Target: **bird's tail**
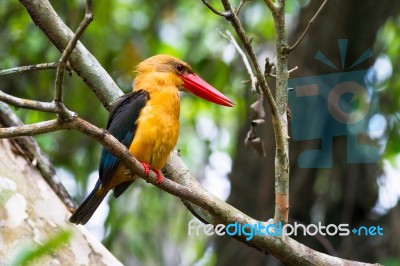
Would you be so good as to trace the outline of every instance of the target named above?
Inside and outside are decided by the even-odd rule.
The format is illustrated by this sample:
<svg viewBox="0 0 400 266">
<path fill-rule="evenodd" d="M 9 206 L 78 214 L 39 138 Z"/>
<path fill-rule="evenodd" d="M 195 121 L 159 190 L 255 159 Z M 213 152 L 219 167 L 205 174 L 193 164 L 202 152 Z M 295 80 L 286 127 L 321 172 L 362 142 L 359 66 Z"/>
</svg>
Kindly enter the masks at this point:
<svg viewBox="0 0 400 266">
<path fill-rule="evenodd" d="M 100 180 L 99 180 L 91 193 L 90 193 L 84 201 L 73 214 L 70 218 L 69 220 L 71 223 L 80 224 L 86 224 L 98 207 L 105 197 L 107 193 L 107 192 L 98 193 L 100 188 L 101 184 Z"/>
</svg>

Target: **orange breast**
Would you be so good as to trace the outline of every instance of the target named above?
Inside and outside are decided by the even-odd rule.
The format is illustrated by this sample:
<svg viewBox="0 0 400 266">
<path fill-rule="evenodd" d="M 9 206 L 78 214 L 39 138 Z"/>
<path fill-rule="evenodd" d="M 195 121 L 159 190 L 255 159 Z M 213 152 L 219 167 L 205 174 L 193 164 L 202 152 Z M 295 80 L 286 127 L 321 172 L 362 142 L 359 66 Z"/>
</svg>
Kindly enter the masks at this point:
<svg viewBox="0 0 400 266">
<path fill-rule="evenodd" d="M 148 163 L 154 169 L 161 169 L 165 164 L 170 154 L 177 142 L 179 131 L 179 110 L 180 112 L 179 95 L 177 90 L 174 86 L 173 88 L 163 88 L 163 90 L 150 94 L 150 99 L 142 110 L 137 123 L 137 129 L 132 143 L 129 149 L 130 153 L 134 156 L 141 162 Z"/>
</svg>

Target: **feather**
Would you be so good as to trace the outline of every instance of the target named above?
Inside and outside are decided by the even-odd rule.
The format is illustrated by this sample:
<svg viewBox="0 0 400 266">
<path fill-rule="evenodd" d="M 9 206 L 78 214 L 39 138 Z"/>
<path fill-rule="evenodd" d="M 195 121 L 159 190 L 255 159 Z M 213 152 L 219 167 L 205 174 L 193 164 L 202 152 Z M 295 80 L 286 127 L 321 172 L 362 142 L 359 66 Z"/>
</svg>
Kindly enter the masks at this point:
<svg viewBox="0 0 400 266">
<path fill-rule="evenodd" d="M 149 94 L 142 90 L 138 91 L 132 92 L 125 95 L 116 103 L 112 111 L 111 111 L 107 126 L 107 131 L 116 138 L 129 149 L 136 132 L 138 119 L 141 111 L 149 99 Z M 109 152 L 106 148 L 103 148 L 99 168 L 99 174 L 102 186 L 103 187 L 108 187 L 115 172 L 120 164 L 120 160 Z"/>
</svg>

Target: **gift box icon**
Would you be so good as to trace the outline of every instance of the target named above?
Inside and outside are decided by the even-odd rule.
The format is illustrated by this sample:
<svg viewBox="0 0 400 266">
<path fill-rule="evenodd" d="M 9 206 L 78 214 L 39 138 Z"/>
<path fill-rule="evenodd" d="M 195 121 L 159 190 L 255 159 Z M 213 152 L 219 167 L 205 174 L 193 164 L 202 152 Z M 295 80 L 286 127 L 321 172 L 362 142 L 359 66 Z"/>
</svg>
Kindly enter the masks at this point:
<svg viewBox="0 0 400 266">
<path fill-rule="evenodd" d="M 295 141 L 320 140 L 320 149 L 305 150 L 299 155 L 298 162 L 300 168 L 327 168 L 332 167 L 332 141 L 335 136 L 346 136 L 347 142 L 347 163 L 376 163 L 379 158 L 379 151 L 376 147 L 360 140 L 360 136 L 365 136 L 368 132 L 370 118 L 379 112 L 379 106 L 378 97 L 372 85 L 367 78 L 368 70 L 351 71 L 351 69 L 372 56 L 372 52 L 368 49 L 360 58 L 347 69 L 344 69 L 347 44 L 347 40 L 339 40 L 339 47 L 341 56 L 342 68 L 346 72 L 339 72 L 331 74 L 290 79 L 288 82 L 289 106 L 292 114 L 291 121 L 292 136 Z M 320 52 L 317 52 L 316 59 L 331 67 L 339 70 L 333 63 Z"/>
</svg>

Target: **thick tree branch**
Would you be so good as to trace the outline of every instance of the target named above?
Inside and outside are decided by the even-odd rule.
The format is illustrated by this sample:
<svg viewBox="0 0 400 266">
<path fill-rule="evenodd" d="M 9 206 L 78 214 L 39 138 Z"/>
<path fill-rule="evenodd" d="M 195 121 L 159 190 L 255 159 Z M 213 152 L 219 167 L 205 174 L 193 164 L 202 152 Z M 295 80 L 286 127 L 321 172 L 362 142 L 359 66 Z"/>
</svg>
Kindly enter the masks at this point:
<svg viewBox="0 0 400 266">
<path fill-rule="evenodd" d="M 257 125 L 265 123 L 265 118 L 264 120 L 265 113 L 263 105 L 264 101 L 264 96 L 259 91 L 258 81 L 254 74 L 248 58 L 245 52 L 241 48 L 233 36 L 230 31 L 226 30 L 226 34 L 220 33 L 226 39 L 233 44 L 236 49 L 241 56 L 250 77 L 251 87 L 253 93 L 259 92 L 259 99 L 249 107 L 252 109 L 253 113 L 250 118 L 251 119 L 250 128 L 244 141 L 246 145 L 251 147 L 261 156 L 265 157 L 265 148 L 263 142 L 261 138 L 257 136 L 255 128 L 257 127 Z"/>
<path fill-rule="evenodd" d="M 234 12 L 230 11 L 219 11 L 211 5 L 208 1 L 209 0 L 202 0 L 202 1 L 204 4 L 206 6 L 214 13 L 220 16 L 225 17 L 228 21 L 232 17 L 232 13 Z"/>
<path fill-rule="evenodd" d="M 44 170 L 40 169 L 41 159 L 34 149 L 30 150 L 36 142 L 27 142 L 28 145 L 20 145 L 31 137 L 22 137 L 17 139 L 0 140 L 0 174 L 1 186 L 0 193 L 2 200 L 0 216 L 1 224 L 2 241 L 0 253 L 1 265 L 109 265 L 118 266 L 122 265 L 85 227 L 72 225 L 66 219 L 70 214 L 64 203 L 57 199 L 52 187 L 47 184 L 43 178 Z M 12 120 L 1 108 L 0 117 L 8 120 Z M 26 153 L 32 153 L 34 157 L 29 159 Z M 20 148 L 23 153 L 18 152 L 15 148 Z"/>
<path fill-rule="evenodd" d="M 246 33 L 236 13 L 234 12 L 230 3 L 228 0 L 221 0 L 226 12 L 232 12 L 232 17 L 230 21 L 233 27 L 238 35 L 249 58 L 251 64 L 259 83 L 259 85 L 269 104 L 271 109 L 272 117 L 276 117 L 277 112 L 277 108 L 275 100 L 267 83 L 259 65 L 257 59 L 256 55 L 251 45 L 251 40 Z"/>
<path fill-rule="evenodd" d="M 272 13 L 274 19 L 275 33 L 276 60 L 275 64 L 276 70 L 276 96 L 278 121 L 281 123 L 275 126 L 280 128 L 280 131 L 275 130 L 275 136 L 277 145 L 275 159 L 275 207 L 274 222 L 287 222 L 289 213 L 289 159 L 288 130 L 287 109 L 288 105 L 287 98 L 287 82 L 289 77 L 288 68 L 288 60 L 286 51 L 287 47 L 287 34 L 285 18 L 285 0 L 277 0 L 275 3 L 276 10 Z"/>
<path fill-rule="evenodd" d="M 245 3 L 250 1 L 252 0 L 241 0 L 238 6 L 235 10 L 235 12 L 238 16 L 240 12 L 242 7 L 244 4 Z"/>
</svg>

